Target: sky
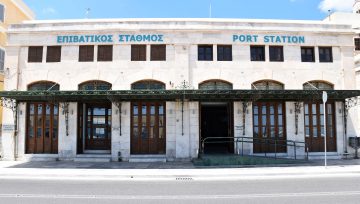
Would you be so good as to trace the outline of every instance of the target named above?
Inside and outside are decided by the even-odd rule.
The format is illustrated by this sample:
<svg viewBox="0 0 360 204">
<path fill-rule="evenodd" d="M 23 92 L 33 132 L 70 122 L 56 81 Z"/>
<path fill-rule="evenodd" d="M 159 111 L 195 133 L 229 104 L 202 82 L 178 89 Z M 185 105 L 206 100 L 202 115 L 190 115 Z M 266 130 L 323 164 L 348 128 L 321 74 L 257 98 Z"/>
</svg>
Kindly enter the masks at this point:
<svg viewBox="0 0 360 204">
<path fill-rule="evenodd" d="M 34 12 L 37 20 L 68 19 L 81 19 L 88 18 L 92 19 L 99 18 L 210 18 L 234 18 L 257 19 L 280 19 L 303 20 L 323 20 L 328 14 L 328 9 L 332 12 L 339 11 L 351 11 L 354 0 L 23 0 Z"/>
</svg>

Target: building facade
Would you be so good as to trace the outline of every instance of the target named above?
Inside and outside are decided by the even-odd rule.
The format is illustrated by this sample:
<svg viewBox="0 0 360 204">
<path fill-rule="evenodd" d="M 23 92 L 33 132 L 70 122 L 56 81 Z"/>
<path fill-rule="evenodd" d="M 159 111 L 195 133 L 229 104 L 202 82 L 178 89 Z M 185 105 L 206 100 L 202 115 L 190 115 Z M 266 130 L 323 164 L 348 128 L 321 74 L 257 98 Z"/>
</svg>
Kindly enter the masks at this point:
<svg viewBox="0 0 360 204">
<path fill-rule="evenodd" d="M 240 20 L 205 19 L 115 19 L 109 20 L 31 21 L 10 27 L 5 66 L 9 69 L 5 90 L 18 90 L 13 93 L 8 92 L 1 94 L 17 101 L 16 109 L 4 109 L 4 123 L 11 127 L 4 131 L 2 139 L 5 160 L 44 159 L 76 160 L 80 158 L 108 158 L 114 161 L 153 158 L 171 161 L 196 159 L 200 153 L 219 153 L 257 155 L 276 153 L 285 157 L 306 156 L 308 151 L 310 158 L 322 157 L 326 136 L 328 155 L 333 158 L 341 158 L 347 148 L 347 137 L 357 134 L 358 121 L 355 113 L 346 109 L 345 99 L 357 96 L 354 63 L 354 32 L 350 25 L 330 23 L 322 21 Z M 324 110 L 321 98 L 322 89 L 329 93 L 329 99 Z M 287 144 L 296 142 L 297 147 Z"/>
<path fill-rule="evenodd" d="M 32 11 L 24 4 L 22 0 L 0 0 L 0 91 L 4 90 L 4 74 L 5 52 L 5 48 L 7 44 L 7 40 L 6 31 L 10 24 L 20 23 L 25 20 L 30 20 L 34 19 L 34 15 Z M 0 126 L 2 126 L 2 106 L 0 106 Z M 0 139 L 2 134 L 0 130 Z M 0 147 L 0 156 L 2 151 Z M 1 141 L 0 144 L 1 147 Z"/>
</svg>

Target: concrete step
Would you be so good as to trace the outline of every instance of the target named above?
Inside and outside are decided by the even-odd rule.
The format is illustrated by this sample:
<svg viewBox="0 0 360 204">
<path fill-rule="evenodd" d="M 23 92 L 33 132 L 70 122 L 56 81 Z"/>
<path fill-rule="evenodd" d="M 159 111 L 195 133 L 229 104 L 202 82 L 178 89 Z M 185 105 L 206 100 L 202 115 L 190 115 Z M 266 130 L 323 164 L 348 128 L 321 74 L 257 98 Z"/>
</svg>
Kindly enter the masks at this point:
<svg viewBox="0 0 360 204">
<path fill-rule="evenodd" d="M 166 159 L 166 155 L 131 155 L 129 159 L 129 162 L 140 162 L 138 163 L 143 162 L 161 162 L 165 163 L 167 161 Z"/>
<path fill-rule="evenodd" d="M 24 157 L 18 159 L 20 160 L 25 161 L 55 161 L 59 160 L 59 158 L 57 154 L 28 154 L 24 155 Z"/>
<path fill-rule="evenodd" d="M 79 154 L 81 155 L 77 155 L 74 159 L 75 162 L 111 162 L 111 155 L 107 154 Z"/>
</svg>

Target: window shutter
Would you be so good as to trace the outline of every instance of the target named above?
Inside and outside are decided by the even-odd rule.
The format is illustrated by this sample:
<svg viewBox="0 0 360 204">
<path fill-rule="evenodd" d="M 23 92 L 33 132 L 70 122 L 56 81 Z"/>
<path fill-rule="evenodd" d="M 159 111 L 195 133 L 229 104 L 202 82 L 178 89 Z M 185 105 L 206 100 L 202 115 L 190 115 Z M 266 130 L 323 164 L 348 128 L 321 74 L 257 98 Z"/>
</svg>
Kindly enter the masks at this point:
<svg viewBox="0 0 360 204">
<path fill-rule="evenodd" d="M 42 62 L 42 59 L 43 47 L 39 46 L 30 46 L 28 49 L 28 62 Z"/>
<path fill-rule="evenodd" d="M 106 45 L 100 45 L 102 46 L 98 46 L 98 61 L 111 61 L 112 59 L 112 46 Z"/>
<path fill-rule="evenodd" d="M 84 62 L 93 61 L 94 59 L 94 46 L 92 45 L 89 45 L 85 46 L 80 46 L 79 49 L 79 60 L 80 62 Z"/>
<path fill-rule="evenodd" d="M 5 10 L 4 5 L 0 4 L 0 20 L 1 22 L 5 22 L 5 18 L 4 20 L 5 16 Z"/>
<path fill-rule="evenodd" d="M 166 59 L 166 45 L 151 45 L 151 61 L 165 61 Z"/>
<path fill-rule="evenodd" d="M 131 60 L 134 61 L 138 61 L 139 59 L 139 51 L 137 46 L 136 45 L 132 45 L 131 48 Z"/>
<path fill-rule="evenodd" d="M 1 49 L 0 50 L 0 70 L 1 72 L 4 71 L 4 67 L 5 57 L 5 51 Z"/>
<path fill-rule="evenodd" d="M 47 49 L 47 57 L 46 61 L 49 62 L 60 62 L 61 60 L 61 46 L 48 46 Z"/>
<path fill-rule="evenodd" d="M 139 56 L 141 61 L 146 61 L 146 45 L 141 45 L 140 50 L 140 56 Z"/>
</svg>

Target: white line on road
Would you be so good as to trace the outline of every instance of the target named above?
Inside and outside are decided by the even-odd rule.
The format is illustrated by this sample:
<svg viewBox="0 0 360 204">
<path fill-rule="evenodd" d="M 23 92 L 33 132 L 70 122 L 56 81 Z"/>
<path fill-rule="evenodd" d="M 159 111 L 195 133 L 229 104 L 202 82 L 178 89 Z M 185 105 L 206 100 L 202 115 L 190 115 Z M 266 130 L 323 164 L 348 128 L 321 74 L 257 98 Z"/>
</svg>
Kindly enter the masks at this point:
<svg viewBox="0 0 360 204">
<path fill-rule="evenodd" d="M 360 195 L 360 191 L 344 191 L 340 192 L 318 192 L 296 193 L 285 193 L 263 194 L 251 194 L 229 195 L 162 195 L 158 196 L 150 195 L 67 195 L 35 194 L 0 194 L 0 198 L 29 198 L 52 199 L 100 199 L 100 200 L 104 199 L 109 200 L 109 199 L 116 200 L 200 200 L 223 199 L 241 199 L 264 198 L 269 198 L 292 197 L 318 197 L 329 196 L 336 197 L 353 196 Z"/>
<path fill-rule="evenodd" d="M 245 175 L 167 175 L 163 176 L 155 175 L 136 175 L 132 176 L 128 175 L 124 176 L 115 175 L 109 176 L 100 176 L 96 175 L 92 176 L 86 175 L 75 175 L 71 176 L 57 175 L 13 175 L 9 174 L 5 175 L 0 175 L 0 180 L 59 180 L 63 181 L 66 180 L 89 181 L 158 181 L 180 181 L 175 178 L 192 178 L 192 180 L 186 180 L 187 182 L 198 181 L 214 181 L 219 180 L 224 181 L 247 180 L 262 180 L 287 179 L 291 179 L 298 178 L 296 179 L 326 178 L 349 178 L 360 177 L 360 172 L 348 172 L 346 173 L 331 173 L 313 174 L 309 173 L 297 174 L 282 174 Z"/>
</svg>

